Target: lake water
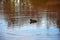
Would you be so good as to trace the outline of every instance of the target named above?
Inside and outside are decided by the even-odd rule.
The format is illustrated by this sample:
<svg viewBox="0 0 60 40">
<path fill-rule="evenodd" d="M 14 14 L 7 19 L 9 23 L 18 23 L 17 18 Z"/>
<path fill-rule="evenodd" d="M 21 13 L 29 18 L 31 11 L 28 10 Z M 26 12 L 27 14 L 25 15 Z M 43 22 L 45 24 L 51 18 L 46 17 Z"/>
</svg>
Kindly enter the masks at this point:
<svg viewBox="0 0 60 40">
<path fill-rule="evenodd" d="M 16 26 L 12 27 L 13 26 L 9 27 L 8 26 L 8 22 L 3 18 L 6 18 L 2 15 L 0 15 L 0 40 L 60 40 L 60 34 L 59 30 L 56 25 L 52 24 L 51 23 L 48 27 L 47 25 L 47 21 L 46 18 L 43 17 L 40 21 L 40 17 L 37 23 L 34 23 L 30 24 L 29 21 L 30 23 L 29 19 L 31 18 L 22 18 L 17 21 L 19 23 L 14 25 Z M 35 19 L 36 19 L 36 18 L 35 17 Z M 26 20 L 27 20 L 27 21 L 26 22 Z M 51 22 L 52 22 L 52 21 L 51 20 Z"/>
</svg>

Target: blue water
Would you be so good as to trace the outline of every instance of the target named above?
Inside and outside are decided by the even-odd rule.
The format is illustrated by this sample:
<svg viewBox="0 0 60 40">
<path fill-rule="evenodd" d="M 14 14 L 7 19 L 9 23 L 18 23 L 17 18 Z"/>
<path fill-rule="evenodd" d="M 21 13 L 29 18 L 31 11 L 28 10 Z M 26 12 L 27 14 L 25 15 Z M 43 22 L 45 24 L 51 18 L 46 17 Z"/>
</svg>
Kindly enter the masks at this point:
<svg viewBox="0 0 60 40">
<path fill-rule="evenodd" d="M 22 20 L 21 24 L 22 23 L 20 27 L 20 25 L 18 26 L 14 26 L 14 28 L 12 27 L 8 27 L 8 23 L 7 22 L 4 18 L 0 18 L 0 40 L 60 40 L 60 34 L 59 30 L 56 25 L 50 25 L 48 29 L 47 26 L 47 25 L 46 21 L 47 23 L 46 19 L 43 19 L 41 22 L 37 23 L 30 24 L 29 21 L 24 23 L 24 25 Z M 23 25 L 22 26 L 22 24 L 23 24 Z"/>
</svg>

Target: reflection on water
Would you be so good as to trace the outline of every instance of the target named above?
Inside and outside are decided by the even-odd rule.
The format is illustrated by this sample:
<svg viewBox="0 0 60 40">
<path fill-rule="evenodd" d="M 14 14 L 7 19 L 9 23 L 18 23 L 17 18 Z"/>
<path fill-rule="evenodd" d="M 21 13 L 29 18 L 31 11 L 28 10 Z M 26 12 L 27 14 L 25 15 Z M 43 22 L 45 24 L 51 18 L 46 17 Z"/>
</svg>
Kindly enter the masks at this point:
<svg viewBox="0 0 60 40">
<path fill-rule="evenodd" d="M 46 19 L 46 16 L 45 16 L 40 19 L 39 17 L 39 21 L 36 23 L 34 23 L 30 24 L 29 21 L 30 23 L 29 19 L 31 18 L 22 18 L 17 20 L 18 24 L 15 24 L 14 28 L 10 28 L 9 30 L 8 25 L 8 24 L 4 19 L 4 18 L 1 14 L 0 17 L 1 15 L 0 20 L 0 40 L 59 40 L 60 38 L 60 34 L 59 30 L 56 25 L 51 24 L 48 26 L 47 27 L 47 22 L 49 22 L 50 21 Z M 49 27 L 48 29 L 46 28 Z M 2 16 L 3 18 L 1 18 Z M 36 17 L 35 19 L 37 19 Z M 50 22 L 52 22 L 51 20 Z M 27 21 L 26 22 L 26 20 L 27 20 Z M 49 24 L 50 23 L 48 23 L 48 24 Z"/>
</svg>

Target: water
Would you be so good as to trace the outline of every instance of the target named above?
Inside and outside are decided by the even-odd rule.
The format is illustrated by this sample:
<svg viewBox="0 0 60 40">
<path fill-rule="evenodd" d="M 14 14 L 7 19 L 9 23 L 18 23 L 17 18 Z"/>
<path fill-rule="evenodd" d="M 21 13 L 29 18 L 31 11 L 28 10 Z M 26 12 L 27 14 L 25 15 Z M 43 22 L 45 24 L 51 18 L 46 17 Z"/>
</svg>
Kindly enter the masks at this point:
<svg viewBox="0 0 60 40">
<path fill-rule="evenodd" d="M 49 25 L 49 28 L 47 28 L 47 21 L 46 18 L 43 17 L 39 22 L 36 23 L 33 23 L 31 24 L 29 23 L 29 20 L 30 18 L 25 19 L 23 18 L 23 19 L 19 19 L 20 21 L 18 21 L 19 23 L 18 24 L 19 24 L 19 26 L 15 25 L 14 28 L 12 27 L 12 28 L 9 28 L 8 25 L 7 21 L 5 20 L 3 15 L 0 15 L 1 17 L 0 17 L 0 40 L 60 40 L 60 33 L 59 30 L 56 25 Z M 27 21 L 24 21 L 24 20 L 27 20 Z M 1 17 L 3 17 L 1 18 Z M 21 22 L 21 23 L 20 22 Z M 20 23 L 20 24 L 19 23 Z"/>
</svg>

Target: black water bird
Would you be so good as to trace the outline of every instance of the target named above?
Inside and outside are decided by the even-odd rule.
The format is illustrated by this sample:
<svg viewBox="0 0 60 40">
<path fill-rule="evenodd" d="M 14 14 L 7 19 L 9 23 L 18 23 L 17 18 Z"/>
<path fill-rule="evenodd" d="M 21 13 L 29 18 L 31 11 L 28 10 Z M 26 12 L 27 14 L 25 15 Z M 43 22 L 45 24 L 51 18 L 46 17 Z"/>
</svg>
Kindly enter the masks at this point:
<svg viewBox="0 0 60 40">
<path fill-rule="evenodd" d="M 32 23 L 36 23 L 38 21 L 36 20 L 30 19 L 30 25 Z"/>
</svg>

